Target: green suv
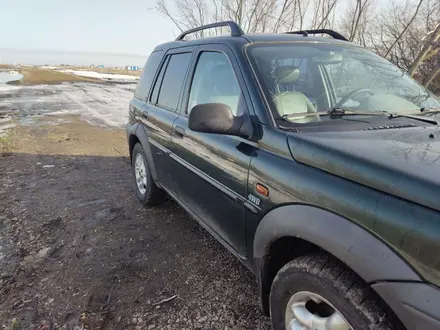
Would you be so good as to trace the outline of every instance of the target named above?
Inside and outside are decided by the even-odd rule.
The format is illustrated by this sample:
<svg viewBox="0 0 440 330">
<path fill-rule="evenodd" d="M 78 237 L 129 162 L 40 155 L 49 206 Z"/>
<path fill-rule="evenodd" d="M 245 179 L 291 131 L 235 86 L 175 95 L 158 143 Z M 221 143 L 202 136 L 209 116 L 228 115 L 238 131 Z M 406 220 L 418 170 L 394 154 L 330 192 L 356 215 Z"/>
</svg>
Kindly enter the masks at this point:
<svg viewBox="0 0 440 330">
<path fill-rule="evenodd" d="M 353 44 L 332 30 L 314 30 L 275 34 L 245 34 L 236 23 L 228 21 L 207 25 L 185 32 L 172 42 L 157 46 L 149 57 L 130 105 L 127 132 L 136 194 L 143 204 L 152 205 L 160 203 L 167 193 L 255 274 L 259 286 L 263 311 L 271 316 L 274 330 L 317 329 L 413 329 L 428 330 L 440 328 L 440 131 L 436 116 L 440 107 L 440 100 L 394 65 L 370 51 Z M 231 35 L 185 41 L 188 35 L 207 29 L 227 26 Z"/>
</svg>

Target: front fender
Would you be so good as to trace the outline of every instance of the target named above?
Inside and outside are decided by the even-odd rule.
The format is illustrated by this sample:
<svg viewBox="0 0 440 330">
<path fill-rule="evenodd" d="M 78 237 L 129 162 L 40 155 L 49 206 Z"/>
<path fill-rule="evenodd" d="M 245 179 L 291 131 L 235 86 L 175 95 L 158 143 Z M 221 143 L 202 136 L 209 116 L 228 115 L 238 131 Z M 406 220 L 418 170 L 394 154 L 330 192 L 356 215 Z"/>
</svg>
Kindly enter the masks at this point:
<svg viewBox="0 0 440 330">
<path fill-rule="evenodd" d="M 287 236 L 294 237 L 310 242 L 331 254 L 344 263 L 360 276 L 367 283 L 390 280 L 409 281 L 422 281 L 417 273 L 399 256 L 384 243 L 369 232 L 353 222 L 335 213 L 313 206 L 301 204 L 293 204 L 279 207 L 271 211 L 262 219 L 257 228 L 253 242 L 254 259 L 257 264 L 268 254 L 271 244 L 279 238 Z"/>
</svg>

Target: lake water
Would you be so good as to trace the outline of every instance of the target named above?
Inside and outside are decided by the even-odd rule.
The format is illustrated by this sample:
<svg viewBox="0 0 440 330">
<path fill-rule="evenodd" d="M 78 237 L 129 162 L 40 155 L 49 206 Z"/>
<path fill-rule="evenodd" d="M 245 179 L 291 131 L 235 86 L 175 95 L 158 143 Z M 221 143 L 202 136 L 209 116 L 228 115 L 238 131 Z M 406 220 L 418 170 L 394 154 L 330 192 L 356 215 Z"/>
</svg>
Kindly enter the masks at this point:
<svg viewBox="0 0 440 330">
<path fill-rule="evenodd" d="M 94 53 L 72 52 L 41 51 L 31 50 L 1 49 L 0 47 L 0 64 L 17 64 L 40 65 L 60 65 L 62 64 L 84 66 L 93 65 L 115 66 L 136 65 L 142 67 L 145 63 L 148 55 L 111 54 L 105 53 Z"/>
</svg>

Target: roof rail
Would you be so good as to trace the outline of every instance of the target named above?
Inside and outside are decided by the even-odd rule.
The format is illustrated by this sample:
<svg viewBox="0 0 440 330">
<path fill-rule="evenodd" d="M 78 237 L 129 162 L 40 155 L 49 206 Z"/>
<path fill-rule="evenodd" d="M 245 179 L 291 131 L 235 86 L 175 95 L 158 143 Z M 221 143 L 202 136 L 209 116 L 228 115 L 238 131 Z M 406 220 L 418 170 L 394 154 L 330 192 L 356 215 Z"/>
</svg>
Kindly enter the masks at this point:
<svg viewBox="0 0 440 330">
<path fill-rule="evenodd" d="M 332 30 L 326 29 L 317 29 L 313 30 L 305 30 L 289 32 L 286 32 L 286 34 L 299 34 L 305 36 L 305 37 L 309 35 L 310 34 L 314 35 L 315 34 L 325 34 L 329 35 L 335 39 L 341 40 L 348 41 L 344 36 Z"/>
<path fill-rule="evenodd" d="M 183 32 L 175 39 L 176 41 L 183 40 L 185 36 L 189 34 L 207 29 L 219 27 L 228 26 L 231 30 L 231 36 L 236 37 L 244 35 L 244 33 L 240 26 L 235 22 L 233 21 L 221 21 L 223 22 L 218 22 L 197 27 Z"/>
</svg>

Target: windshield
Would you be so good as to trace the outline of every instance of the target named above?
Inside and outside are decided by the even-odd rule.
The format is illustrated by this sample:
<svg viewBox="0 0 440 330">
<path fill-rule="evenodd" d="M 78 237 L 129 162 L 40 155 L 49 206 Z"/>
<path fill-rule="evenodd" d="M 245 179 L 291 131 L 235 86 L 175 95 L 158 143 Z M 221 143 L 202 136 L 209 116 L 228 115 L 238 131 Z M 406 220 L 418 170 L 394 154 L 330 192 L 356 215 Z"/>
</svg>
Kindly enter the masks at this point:
<svg viewBox="0 0 440 330">
<path fill-rule="evenodd" d="M 301 43 L 270 44 L 264 43 L 251 45 L 247 49 L 248 57 L 271 107 L 276 121 L 282 120 L 297 123 L 305 123 L 319 121 L 329 121 L 331 117 L 313 116 L 309 113 L 331 110 L 335 108 L 348 108 L 355 111 L 364 112 L 382 112 L 395 113 L 413 111 L 417 111 L 421 108 L 440 108 L 440 100 L 402 70 L 381 57 L 370 51 L 362 48 L 332 43 L 305 42 Z"/>
</svg>

